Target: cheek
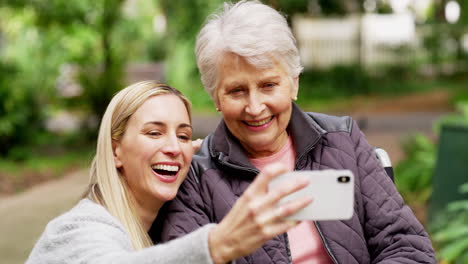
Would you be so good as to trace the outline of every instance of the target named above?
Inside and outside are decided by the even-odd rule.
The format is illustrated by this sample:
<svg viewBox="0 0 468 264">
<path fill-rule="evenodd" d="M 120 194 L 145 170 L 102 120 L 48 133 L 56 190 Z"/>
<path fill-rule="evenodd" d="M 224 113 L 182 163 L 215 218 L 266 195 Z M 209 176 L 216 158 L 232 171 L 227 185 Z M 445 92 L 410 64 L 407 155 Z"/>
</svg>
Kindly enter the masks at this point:
<svg viewBox="0 0 468 264">
<path fill-rule="evenodd" d="M 236 119 L 238 115 L 237 112 L 232 111 L 232 107 L 231 109 L 229 109 L 225 111 L 223 111 L 223 115 L 224 119 L 230 121 L 228 120 Z"/>
<path fill-rule="evenodd" d="M 276 110 L 280 113 L 279 118 L 279 120 L 281 124 L 281 126 L 287 126 L 289 122 L 292 109 L 290 100 L 277 105 L 277 109 Z"/>
<path fill-rule="evenodd" d="M 190 167 L 191 160 L 192 162 L 193 152 L 193 146 L 191 144 L 187 144 L 187 146 L 185 146 L 183 150 L 184 156 L 184 160 Z"/>
<path fill-rule="evenodd" d="M 278 94 L 277 96 L 273 97 L 268 105 L 269 107 L 272 111 L 273 112 L 282 114 L 286 112 L 290 112 L 292 108 L 291 103 L 290 97 L 285 95 L 286 94 Z"/>
<path fill-rule="evenodd" d="M 135 144 L 131 151 L 127 152 L 128 154 L 129 159 L 131 159 L 141 161 L 149 157 L 151 157 L 151 154 L 149 150 L 147 149 L 150 149 L 150 145 L 144 144 L 138 144 L 140 145 Z"/>
<path fill-rule="evenodd" d="M 233 117 L 240 114 L 242 111 L 244 105 L 243 104 L 240 100 L 236 100 L 228 99 L 221 98 L 220 102 L 219 103 L 219 107 L 222 111 L 223 116 L 226 116 Z"/>
</svg>

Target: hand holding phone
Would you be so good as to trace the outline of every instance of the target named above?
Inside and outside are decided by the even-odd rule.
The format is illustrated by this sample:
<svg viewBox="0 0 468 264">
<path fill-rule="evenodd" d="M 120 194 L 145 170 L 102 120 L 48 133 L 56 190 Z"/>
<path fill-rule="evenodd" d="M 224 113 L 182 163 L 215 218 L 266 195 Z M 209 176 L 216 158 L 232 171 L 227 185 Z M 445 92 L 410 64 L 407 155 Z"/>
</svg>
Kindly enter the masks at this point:
<svg viewBox="0 0 468 264">
<path fill-rule="evenodd" d="M 352 217 L 354 209 L 354 174 L 349 170 L 317 170 L 315 171 L 297 171 L 289 172 L 279 176 L 271 181 L 269 185 L 270 190 L 282 184 L 286 181 L 295 181 L 299 177 L 308 179 L 310 183 L 307 187 L 291 194 L 279 201 L 282 204 L 300 197 L 308 196 L 313 199 L 312 203 L 297 213 L 288 218 L 298 220 L 346 220 Z"/>
</svg>

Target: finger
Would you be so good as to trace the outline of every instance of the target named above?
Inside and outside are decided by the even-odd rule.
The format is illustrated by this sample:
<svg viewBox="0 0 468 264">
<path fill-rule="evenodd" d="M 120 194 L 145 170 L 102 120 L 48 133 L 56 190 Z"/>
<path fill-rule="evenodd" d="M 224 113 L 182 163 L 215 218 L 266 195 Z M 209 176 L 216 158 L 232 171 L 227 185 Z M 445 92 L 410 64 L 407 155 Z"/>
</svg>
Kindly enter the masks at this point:
<svg viewBox="0 0 468 264">
<path fill-rule="evenodd" d="M 273 223 L 286 220 L 285 218 L 294 214 L 304 208 L 312 202 L 312 199 L 308 197 L 302 197 L 290 202 L 285 204 L 269 210 L 262 214 L 258 216 L 257 221 L 259 225 L 265 225 L 269 223 Z"/>
<path fill-rule="evenodd" d="M 282 185 L 275 188 L 270 189 L 265 197 L 265 205 L 268 206 L 278 203 L 280 199 L 281 199 L 289 195 L 306 187 L 310 183 L 309 179 L 300 177 L 302 178 L 297 178 L 295 181 L 287 182 Z"/>
<path fill-rule="evenodd" d="M 255 179 L 246 191 L 246 192 L 249 191 L 255 193 L 259 192 L 263 193 L 267 191 L 267 187 L 269 182 L 274 178 L 288 171 L 286 167 L 283 165 L 279 163 L 275 163 L 268 165 L 257 175 Z"/>
<path fill-rule="evenodd" d="M 282 221 L 275 224 L 269 225 L 264 227 L 262 231 L 263 235 L 264 241 L 267 241 L 271 239 L 276 236 L 277 236 L 286 232 L 293 227 L 298 226 L 296 225 L 300 222 L 298 221 L 292 220 L 288 220 L 286 221 Z"/>
<path fill-rule="evenodd" d="M 257 221 L 258 226 L 265 226 L 269 224 L 277 222 L 283 220 L 284 216 L 282 215 L 284 214 L 283 207 L 279 206 L 281 207 L 279 207 L 272 209 L 269 210 L 258 216 L 256 221 Z"/>
<path fill-rule="evenodd" d="M 282 213 L 280 217 L 284 217 L 283 218 L 291 216 L 303 209 L 313 202 L 313 199 L 309 197 L 303 197 L 296 199 L 287 203 L 282 205 L 281 208 L 282 208 L 281 213 Z"/>
<path fill-rule="evenodd" d="M 276 208 L 278 203 L 280 199 L 301 189 L 305 187 L 309 184 L 309 180 L 306 178 L 299 178 L 293 182 L 287 182 L 283 185 L 275 188 L 274 189 L 270 189 L 266 195 L 260 195 L 259 192 L 251 195 L 249 193 L 250 197 L 249 207 L 256 215 L 261 214 L 261 211 L 268 210 L 272 207 Z"/>
</svg>

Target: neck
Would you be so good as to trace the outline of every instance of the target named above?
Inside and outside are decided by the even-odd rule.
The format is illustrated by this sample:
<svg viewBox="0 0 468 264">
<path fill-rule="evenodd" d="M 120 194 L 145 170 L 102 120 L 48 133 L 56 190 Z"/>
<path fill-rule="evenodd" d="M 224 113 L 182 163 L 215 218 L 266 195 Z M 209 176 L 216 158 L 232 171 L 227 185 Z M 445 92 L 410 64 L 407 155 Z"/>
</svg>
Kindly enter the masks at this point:
<svg viewBox="0 0 468 264">
<path fill-rule="evenodd" d="M 282 148 L 288 141 L 288 133 L 285 131 L 284 133 L 280 135 L 278 139 L 272 144 L 265 147 L 267 148 L 263 149 L 254 149 L 246 145 L 241 142 L 241 144 L 246 151 L 249 158 L 258 158 L 267 157 L 272 155 L 280 151 Z"/>
<path fill-rule="evenodd" d="M 143 228 L 148 232 L 151 227 L 152 224 L 156 218 L 160 209 L 164 203 L 165 202 L 159 201 L 154 201 L 154 200 L 150 202 L 143 202 L 137 201 L 136 205 L 137 213 L 141 222 Z"/>
</svg>

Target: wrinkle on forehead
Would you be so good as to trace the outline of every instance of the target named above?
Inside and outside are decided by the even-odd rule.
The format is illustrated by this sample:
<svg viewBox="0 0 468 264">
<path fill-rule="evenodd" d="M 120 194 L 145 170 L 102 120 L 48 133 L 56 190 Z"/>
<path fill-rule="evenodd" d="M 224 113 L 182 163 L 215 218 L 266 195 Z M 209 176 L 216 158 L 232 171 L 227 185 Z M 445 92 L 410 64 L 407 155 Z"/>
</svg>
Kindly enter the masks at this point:
<svg viewBox="0 0 468 264">
<path fill-rule="evenodd" d="M 243 66 L 247 65 L 253 69 L 260 70 L 270 68 L 278 64 L 281 64 L 279 60 L 275 56 L 266 54 L 247 57 L 248 56 L 242 56 L 238 54 L 231 52 L 225 52 L 220 55 L 218 66 L 218 73 L 222 68 L 227 67 L 233 67 L 234 69 L 238 69 Z"/>
</svg>

